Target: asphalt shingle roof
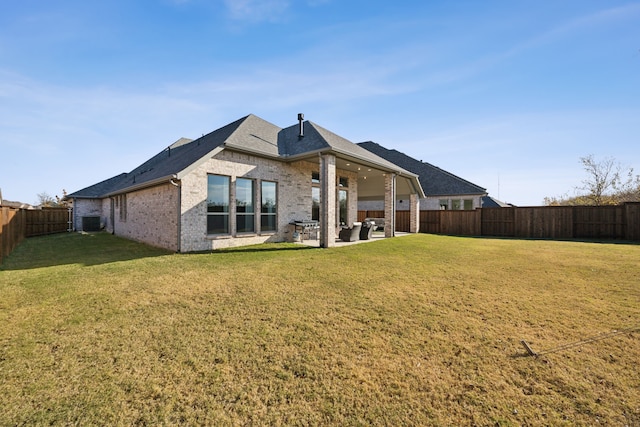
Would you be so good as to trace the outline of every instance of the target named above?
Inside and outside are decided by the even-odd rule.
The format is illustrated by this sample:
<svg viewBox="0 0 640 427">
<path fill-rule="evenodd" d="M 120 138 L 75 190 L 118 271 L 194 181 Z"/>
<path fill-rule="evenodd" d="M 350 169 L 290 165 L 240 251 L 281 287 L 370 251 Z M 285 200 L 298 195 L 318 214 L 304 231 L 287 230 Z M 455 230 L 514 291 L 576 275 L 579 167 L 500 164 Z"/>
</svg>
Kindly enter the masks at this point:
<svg viewBox="0 0 640 427">
<path fill-rule="evenodd" d="M 433 165 L 413 158 L 394 149 L 390 150 L 372 141 L 357 143 L 357 145 L 413 173 L 418 175 L 420 183 L 424 191 L 427 196 L 461 195 L 486 194 L 486 189 L 457 176 Z"/>
<path fill-rule="evenodd" d="M 164 178 L 168 179 L 189 166 L 193 163 L 224 143 L 227 138 L 235 131 L 246 118 L 245 117 L 192 141 L 182 138 L 128 173 L 124 173 L 68 195 L 67 198 L 99 198 L 150 182 Z"/>
<path fill-rule="evenodd" d="M 98 198 L 107 193 L 111 191 L 111 189 L 117 187 L 120 182 L 125 180 L 127 176 L 126 172 L 118 175 L 85 188 L 75 192 L 67 195 L 66 198 Z"/>
<path fill-rule="evenodd" d="M 299 124 L 283 129 L 251 114 L 236 121 L 194 140 L 182 138 L 128 173 L 124 173 L 68 195 L 67 198 L 100 198 L 148 185 L 164 180 L 168 180 L 186 170 L 193 165 L 203 160 L 217 148 L 228 148 L 285 160 L 290 158 L 323 151 L 333 151 L 364 160 L 381 167 L 415 177 L 415 175 L 390 161 L 375 154 L 309 121 L 303 122 L 304 137 L 299 138 Z"/>
</svg>

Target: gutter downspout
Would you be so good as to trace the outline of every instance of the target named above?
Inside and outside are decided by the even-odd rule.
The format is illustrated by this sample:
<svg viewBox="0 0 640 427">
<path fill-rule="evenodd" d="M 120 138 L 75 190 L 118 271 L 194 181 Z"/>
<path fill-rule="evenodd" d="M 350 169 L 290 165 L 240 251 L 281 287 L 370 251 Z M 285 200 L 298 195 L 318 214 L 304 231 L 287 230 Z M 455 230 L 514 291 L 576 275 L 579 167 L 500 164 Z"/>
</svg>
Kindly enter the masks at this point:
<svg viewBox="0 0 640 427">
<path fill-rule="evenodd" d="M 177 245 L 177 253 L 181 252 L 181 181 L 174 177 L 169 182 L 177 188 Z"/>
</svg>

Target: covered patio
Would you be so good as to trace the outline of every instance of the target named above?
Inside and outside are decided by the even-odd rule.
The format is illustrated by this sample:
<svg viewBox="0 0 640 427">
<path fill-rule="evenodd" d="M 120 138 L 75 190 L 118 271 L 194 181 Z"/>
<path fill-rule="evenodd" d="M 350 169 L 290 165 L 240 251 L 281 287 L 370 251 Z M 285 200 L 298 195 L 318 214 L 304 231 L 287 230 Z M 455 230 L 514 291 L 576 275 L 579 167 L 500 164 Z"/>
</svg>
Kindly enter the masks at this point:
<svg viewBox="0 0 640 427">
<path fill-rule="evenodd" d="M 388 238 L 382 231 L 377 231 L 372 234 L 371 239 L 365 240 L 358 240 L 350 242 L 339 240 L 341 239 L 336 238 L 334 243 L 331 247 L 342 247 L 360 244 L 378 242 Z M 319 248 L 321 247 L 319 238 L 306 238 L 297 243 L 311 247 Z M 399 237 L 408 236 L 413 233 L 399 232 L 396 231 L 393 237 Z"/>
<path fill-rule="evenodd" d="M 312 220 L 317 220 L 319 226 L 317 241 L 308 241 L 311 246 L 330 247 L 347 244 L 338 238 L 341 226 L 350 226 L 357 221 L 357 207 L 359 199 L 384 199 L 384 218 L 378 218 L 384 221 L 383 232 L 374 232 L 374 239 L 389 238 L 397 235 L 395 228 L 396 224 L 395 217 L 396 201 L 405 200 L 409 201 L 412 218 L 410 233 L 419 232 L 419 200 L 424 194 L 417 176 L 379 157 L 360 147 L 334 135 L 327 135 L 325 140 L 330 141 L 329 147 L 313 152 L 305 152 L 289 159 L 293 161 L 302 161 L 317 164 L 318 172 L 315 184 L 317 192 L 313 202 L 317 204 L 316 213 L 312 213 Z M 343 183 L 343 176 L 349 176 L 348 183 Z M 343 200 L 345 193 L 347 200 Z M 340 211 L 341 207 L 346 213 Z"/>
</svg>

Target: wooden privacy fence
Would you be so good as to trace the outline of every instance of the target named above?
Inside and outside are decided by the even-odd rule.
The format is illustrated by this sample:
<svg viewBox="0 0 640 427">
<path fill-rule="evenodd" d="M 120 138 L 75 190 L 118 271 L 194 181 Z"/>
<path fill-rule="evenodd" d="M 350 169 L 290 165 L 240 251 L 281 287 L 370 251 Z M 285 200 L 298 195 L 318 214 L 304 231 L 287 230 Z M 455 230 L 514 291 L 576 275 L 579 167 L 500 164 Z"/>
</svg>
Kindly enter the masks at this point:
<svg viewBox="0 0 640 427">
<path fill-rule="evenodd" d="M 614 239 L 634 241 L 640 241 L 640 203 L 633 202 L 615 206 L 559 206 L 496 208 L 486 208 L 469 211 L 433 210 L 435 211 L 420 211 L 420 232 L 424 233 L 473 236 L 562 239 Z M 396 211 L 396 231 L 409 232 L 409 211 Z M 357 218 L 373 217 L 372 213 L 384 214 L 377 211 L 360 211 Z"/>
<path fill-rule="evenodd" d="M 46 208 L 39 210 L 33 210 L 17 209 L 6 207 L 0 207 L 0 264 L 4 259 L 24 238 L 34 236 L 70 231 L 72 226 L 71 221 L 71 210 L 67 208 Z"/>
<path fill-rule="evenodd" d="M 396 220 L 396 230 L 401 231 L 410 229 L 410 216 L 408 211 L 397 211 Z M 358 211 L 357 221 L 361 222 L 368 218 L 384 218 L 384 211 L 376 210 L 374 211 Z"/>
<path fill-rule="evenodd" d="M 71 231 L 72 227 L 72 219 L 71 210 L 67 208 L 44 208 L 40 210 L 26 210 L 26 225 L 25 236 L 29 237 Z"/>
<path fill-rule="evenodd" d="M 24 210 L 5 207 L 0 207 L 0 265 L 4 259 L 25 237 L 25 232 L 26 216 Z"/>
</svg>

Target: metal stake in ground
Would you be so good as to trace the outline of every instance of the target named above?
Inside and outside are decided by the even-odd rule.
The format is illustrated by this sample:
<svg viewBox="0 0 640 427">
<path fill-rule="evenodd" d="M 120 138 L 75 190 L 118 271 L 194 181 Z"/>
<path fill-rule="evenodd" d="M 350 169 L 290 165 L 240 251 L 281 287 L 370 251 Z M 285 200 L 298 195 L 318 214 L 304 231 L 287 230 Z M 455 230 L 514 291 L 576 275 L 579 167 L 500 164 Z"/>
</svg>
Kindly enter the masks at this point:
<svg viewBox="0 0 640 427">
<path fill-rule="evenodd" d="M 529 355 L 532 356 L 538 356 L 538 355 L 530 346 L 525 340 L 522 340 L 521 343 L 526 350 Z"/>
<path fill-rule="evenodd" d="M 612 332 L 606 333 L 596 336 L 587 338 L 576 342 L 567 344 L 551 349 L 543 351 L 539 353 L 535 352 L 528 343 L 524 340 L 521 341 L 521 343 L 527 352 L 531 356 L 537 356 L 569 349 L 575 347 L 583 345 L 592 342 L 612 337 L 618 335 L 626 333 L 631 333 L 636 331 L 640 329 L 638 326 L 619 330 L 613 330 Z"/>
</svg>

